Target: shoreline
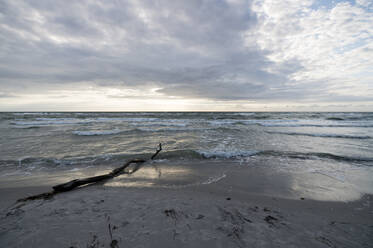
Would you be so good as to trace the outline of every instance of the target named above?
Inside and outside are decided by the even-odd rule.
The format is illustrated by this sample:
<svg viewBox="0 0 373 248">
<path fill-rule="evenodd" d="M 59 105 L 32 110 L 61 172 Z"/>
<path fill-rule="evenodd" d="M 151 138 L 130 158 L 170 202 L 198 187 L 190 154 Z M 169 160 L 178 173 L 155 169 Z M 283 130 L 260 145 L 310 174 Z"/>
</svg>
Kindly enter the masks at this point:
<svg viewBox="0 0 373 248">
<path fill-rule="evenodd" d="M 336 201 L 345 202 L 357 200 L 366 194 L 373 194 L 373 182 L 369 176 L 353 170 L 342 180 L 337 176 L 322 173 L 317 170 L 309 170 L 310 166 L 302 168 L 289 166 L 276 168 L 276 164 L 270 161 L 254 160 L 247 163 L 220 160 L 200 161 L 181 160 L 175 161 L 163 159 L 145 163 L 136 173 L 130 175 L 124 174 L 105 182 L 105 186 L 119 187 L 158 188 L 182 188 L 201 185 L 217 184 L 215 187 L 228 188 L 232 191 L 242 191 L 246 193 L 278 197 L 286 199 L 298 199 L 302 198 L 325 201 Z M 43 171 L 36 171 L 31 175 L 20 175 L 2 177 L 0 183 L 0 191 L 14 192 L 22 198 L 28 196 L 34 192 L 41 193 L 39 189 L 52 190 L 52 186 L 70 181 L 74 179 L 96 176 L 108 173 L 119 166 L 109 165 L 55 169 Z"/>
</svg>

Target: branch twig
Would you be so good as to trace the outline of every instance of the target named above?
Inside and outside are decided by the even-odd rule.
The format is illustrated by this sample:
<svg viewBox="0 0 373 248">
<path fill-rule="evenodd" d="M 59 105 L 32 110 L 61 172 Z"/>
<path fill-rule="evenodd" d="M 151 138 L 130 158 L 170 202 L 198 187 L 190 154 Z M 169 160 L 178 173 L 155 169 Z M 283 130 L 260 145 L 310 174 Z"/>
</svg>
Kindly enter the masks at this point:
<svg viewBox="0 0 373 248">
<path fill-rule="evenodd" d="M 131 174 L 135 172 L 140 168 L 139 165 L 144 163 L 147 161 L 143 159 L 132 159 L 120 167 L 113 169 L 110 173 L 102 175 L 87 178 L 79 179 L 75 179 L 66 183 L 60 184 L 52 187 L 53 191 L 20 199 L 16 202 L 23 201 L 33 200 L 40 199 L 47 199 L 58 193 L 69 191 L 81 186 L 87 185 L 108 180 L 118 176 L 123 173 L 128 166 L 132 164 L 136 164 L 137 165 L 136 169 L 131 172 Z M 160 142 L 156 152 L 151 156 L 150 160 L 154 160 L 154 158 L 158 155 L 161 150 L 162 152 L 162 146 Z"/>
<path fill-rule="evenodd" d="M 155 153 L 155 154 L 152 155 L 151 160 L 155 160 L 154 159 L 158 154 L 161 150 L 162 152 L 162 146 L 160 142 L 159 145 L 159 146 Z"/>
</svg>

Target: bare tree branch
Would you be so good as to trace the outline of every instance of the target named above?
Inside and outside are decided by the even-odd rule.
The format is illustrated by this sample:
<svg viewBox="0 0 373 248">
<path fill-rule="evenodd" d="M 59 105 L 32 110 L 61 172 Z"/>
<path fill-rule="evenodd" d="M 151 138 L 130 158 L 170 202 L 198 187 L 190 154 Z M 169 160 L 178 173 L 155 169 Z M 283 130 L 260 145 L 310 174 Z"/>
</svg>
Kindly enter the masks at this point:
<svg viewBox="0 0 373 248">
<path fill-rule="evenodd" d="M 135 169 L 130 172 L 126 172 L 129 174 L 135 173 L 136 171 L 140 169 L 140 165 L 146 162 L 148 160 L 140 159 L 132 159 L 120 167 L 113 169 L 110 173 L 102 175 L 87 178 L 79 179 L 75 179 L 71 181 L 61 184 L 52 187 L 53 191 L 20 199 L 17 201 L 24 201 L 40 199 L 47 199 L 58 193 L 69 191 L 81 186 L 88 185 L 95 183 L 102 182 L 111 179 L 120 175 L 124 173 L 125 169 L 132 164 L 136 164 Z M 150 160 L 154 160 L 154 158 L 158 155 L 161 150 L 162 152 L 162 146 L 160 142 L 156 152 L 151 156 Z"/>
</svg>

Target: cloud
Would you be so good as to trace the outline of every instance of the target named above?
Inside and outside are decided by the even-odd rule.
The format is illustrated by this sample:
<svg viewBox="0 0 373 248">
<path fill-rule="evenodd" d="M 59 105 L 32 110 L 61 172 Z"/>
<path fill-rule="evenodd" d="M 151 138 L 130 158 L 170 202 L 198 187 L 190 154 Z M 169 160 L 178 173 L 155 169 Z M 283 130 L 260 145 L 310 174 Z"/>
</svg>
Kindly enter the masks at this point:
<svg viewBox="0 0 373 248">
<path fill-rule="evenodd" d="M 1 92 L 0 93 L 0 98 L 10 98 L 17 97 L 17 96 L 12 94 Z"/>
<path fill-rule="evenodd" d="M 238 1 L 137 1 L 133 0 L 123 1 L 91 1 L 85 0 L 72 2 L 35 0 L 25 1 L 1 0 L 0 5 L 0 87 L 5 91 L 27 94 L 35 93 L 46 94 L 57 89 L 68 89 L 75 85 L 108 88 L 103 93 L 112 98 L 131 97 L 160 97 L 196 98 L 229 101 L 242 100 L 263 102 L 280 101 L 341 101 L 345 99 L 353 101 L 371 101 L 373 94 L 372 73 L 373 63 L 373 21 L 372 8 L 368 1 L 330 3 L 327 7 L 320 1 L 270 0 Z M 120 90 L 114 95 L 110 90 Z M 142 95 L 138 91 L 147 92 Z"/>
<path fill-rule="evenodd" d="M 355 5 L 349 2 L 340 2 L 334 5 L 327 7 L 321 5 L 322 1 L 303 1 L 301 6 L 296 0 L 282 1 L 267 0 L 267 1 L 254 1 L 254 8 L 260 21 L 258 29 L 260 34 L 257 38 L 261 48 L 271 51 L 269 58 L 279 63 L 296 58 L 303 68 L 289 75 L 290 80 L 299 85 L 311 85 L 317 82 L 323 82 L 323 91 L 330 93 L 330 100 L 353 94 L 372 98 L 373 85 L 372 77 L 373 59 L 373 12 L 372 8 Z M 342 89 L 349 86 L 348 92 Z"/>
</svg>

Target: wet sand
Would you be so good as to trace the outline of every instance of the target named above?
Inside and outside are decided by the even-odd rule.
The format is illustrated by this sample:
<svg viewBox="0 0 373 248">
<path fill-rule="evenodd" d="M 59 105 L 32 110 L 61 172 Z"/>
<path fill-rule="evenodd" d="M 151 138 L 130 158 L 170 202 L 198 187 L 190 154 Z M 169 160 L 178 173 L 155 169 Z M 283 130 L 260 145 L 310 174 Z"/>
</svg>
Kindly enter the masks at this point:
<svg viewBox="0 0 373 248">
<path fill-rule="evenodd" d="M 44 191 L 45 186 L 32 188 L 15 187 L 11 189 L 1 189 L 2 199 L 7 198 L 7 204 L 1 205 L 0 236 L 0 247 L 371 247 L 373 243 L 373 196 L 366 194 L 359 195 L 353 191 L 342 192 L 347 186 L 341 185 L 322 175 L 295 176 L 291 174 L 275 172 L 264 169 L 235 166 L 214 165 L 201 167 L 181 163 L 176 166 L 161 164 L 156 167 L 145 167 L 132 176 L 122 176 L 102 185 L 95 185 L 56 195 L 51 200 L 39 200 L 13 204 L 13 199 Z M 331 185 L 332 181 L 336 187 L 328 190 L 320 184 Z M 309 184 L 315 180 L 315 186 Z M 302 185 L 309 191 L 301 189 Z"/>
</svg>

